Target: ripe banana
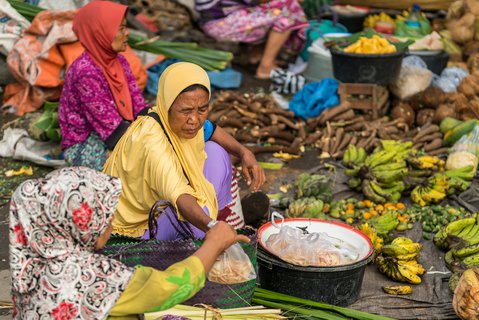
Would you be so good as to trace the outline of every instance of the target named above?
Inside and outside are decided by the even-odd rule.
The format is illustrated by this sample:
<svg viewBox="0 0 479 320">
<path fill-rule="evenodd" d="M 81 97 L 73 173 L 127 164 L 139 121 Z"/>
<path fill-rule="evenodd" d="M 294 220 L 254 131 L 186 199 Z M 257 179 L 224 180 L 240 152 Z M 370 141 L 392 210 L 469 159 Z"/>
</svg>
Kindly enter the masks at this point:
<svg viewBox="0 0 479 320">
<path fill-rule="evenodd" d="M 421 279 L 418 275 L 413 272 L 409 266 L 399 264 L 398 267 L 398 269 L 400 273 L 403 277 L 407 279 L 407 281 L 413 284 L 419 284 L 421 283 Z"/>
<path fill-rule="evenodd" d="M 383 286 L 382 288 L 384 292 L 388 294 L 399 295 L 407 295 L 412 293 L 412 287 L 407 285 L 403 285 L 405 286 Z"/>
</svg>

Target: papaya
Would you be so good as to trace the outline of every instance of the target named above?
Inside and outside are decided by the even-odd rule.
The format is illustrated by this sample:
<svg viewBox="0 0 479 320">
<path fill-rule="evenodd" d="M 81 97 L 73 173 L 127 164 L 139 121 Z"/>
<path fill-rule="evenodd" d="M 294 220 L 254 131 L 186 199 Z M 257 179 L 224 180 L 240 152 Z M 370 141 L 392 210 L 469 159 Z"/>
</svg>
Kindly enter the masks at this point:
<svg viewBox="0 0 479 320">
<path fill-rule="evenodd" d="M 448 131 L 459 125 L 463 123 L 463 121 L 454 118 L 448 117 L 447 117 L 443 119 L 440 124 L 440 131 L 444 134 Z"/>
<path fill-rule="evenodd" d="M 466 121 L 454 127 L 445 133 L 443 139 L 443 146 L 447 147 L 451 146 L 456 142 L 463 136 L 466 135 L 473 130 L 475 126 L 479 124 L 479 120 L 475 119 L 471 119 L 471 120 Z"/>
</svg>

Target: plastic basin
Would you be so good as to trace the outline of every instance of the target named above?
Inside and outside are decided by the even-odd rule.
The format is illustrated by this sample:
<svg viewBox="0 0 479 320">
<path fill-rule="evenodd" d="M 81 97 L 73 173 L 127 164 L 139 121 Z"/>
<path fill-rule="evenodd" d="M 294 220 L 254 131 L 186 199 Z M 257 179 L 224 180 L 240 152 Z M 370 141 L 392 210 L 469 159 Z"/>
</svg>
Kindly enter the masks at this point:
<svg viewBox="0 0 479 320">
<path fill-rule="evenodd" d="M 293 226 L 306 228 L 310 232 L 326 232 L 329 236 L 338 237 L 352 246 L 359 251 L 359 259 L 351 264 L 328 267 L 303 267 L 290 264 L 268 252 L 264 244 L 271 234 L 279 232 L 279 229 L 273 227 L 271 223 L 265 224 L 259 229 L 258 238 L 259 245 L 257 254 L 258 268 L 258 276 L 259 286 L 266 289 L 310 300 L 341 306 L 347 306 L 356 301 L 359 295 L 366 266 L 373 258 L 373 247 L 369 238 L 358 230 L 344 223 L 327 221 L 316 219 L 298 218 L 296 219 L 285 219 L 284 223 Z"/>
<path fill-rule="evenodd" d="M 446 68 L 449 58 L 449 54 L 445 51 L 439 51 L 434 52 L 426 51 L 411 51 L 406 54 L 408 55 L 412 55 L 420 57 L 426 64 L 428 69 L 435 74 L 440 75 L 442 71 Z"/>
<path fill-rule="evenodd" d="M 399 75 L 401 64 L 405 54 L 404 50 L 393 53 L 385 54 L 362 54 L 346 53 L 337 49 L 331 49 L 334 77 L 341 82 L 350 83 L 371 83 L 383 85 L 388 85 Z"/>
</svg>

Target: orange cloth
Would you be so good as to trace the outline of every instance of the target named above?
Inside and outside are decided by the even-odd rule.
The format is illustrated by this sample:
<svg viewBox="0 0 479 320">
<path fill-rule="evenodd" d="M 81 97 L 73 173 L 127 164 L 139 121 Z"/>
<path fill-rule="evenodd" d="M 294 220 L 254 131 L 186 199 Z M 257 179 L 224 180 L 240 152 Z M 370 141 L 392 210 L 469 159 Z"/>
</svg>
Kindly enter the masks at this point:
<svg viewBox="0 0 479 320">
<path fill-rule="evenodd" d="M 73 30 L 77 36 L 80 42 L 87 51 L 93 60 L 101 69 L 109 85 L 118 110 L 121 116 L 126 120 L 133 121 L 134 117 L 131 97 L 125 75 L 120 62 L 117 57 L 118 53 L 113 50 L 112 43 L 127 12 L 128 6 L 122 5 L 108 1 L 94 1 L 79 9 L 76 14 L 73 23 Z"/>
<path fill-rule="evenodd" d="M 5 87 L 4 100 L 4 105 L 15 106 L 18 115 L 23 115 L 28 112 L 33 112 L 39 109 L 46 100 L 58 101 L 63 83 L 63 71 L 85 50 L 78 41 L 72 29 L 72 22 L 76 11 L 63 11 L 59 12 L 46 10 L 39 13 L 24 34 L 16 43 L 9 55 L 7 60 L 10 70 L 19 83 L 10 84 Z M 147 74 L 139 59 L 134 53 L 132 49 L 128 47 L 126 52 L 121 53 L 128 61 L 139 86 L 143 91 L 147 81 Z"/>
</svg>

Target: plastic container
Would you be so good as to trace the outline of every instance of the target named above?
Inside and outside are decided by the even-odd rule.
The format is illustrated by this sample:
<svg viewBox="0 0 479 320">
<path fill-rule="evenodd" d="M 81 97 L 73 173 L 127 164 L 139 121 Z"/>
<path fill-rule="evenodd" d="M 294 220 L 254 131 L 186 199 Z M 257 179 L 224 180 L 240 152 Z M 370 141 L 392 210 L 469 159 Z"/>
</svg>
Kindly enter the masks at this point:
<svg viewBox="0 0 479 320">
<path fill-rule="evenodd" d="M 259 243 L 257 255 L 258 269 L 258 278 L 259 286 L 266 289 L 310 300 L 341 306 L 347 306 L 356 301 L 359 295 L 366 266 L 373 258 L 373 247 L 368 237 L 355 228 L 339 222 L 333 222 L 316 219 L 296 218 L 298 219 L 285 219 L 284 222 L 313 232 L 327 232 L 329 236 L 333 236 L 348 242 L 360 251 L 360 257 L 356 262 L 346 265 L 330 267 L 303 267 L 290 264 L 267 252 L 264 245 L 267 239 L 273 232 L 271 222 L 264 225 L 259 229 Z"/>
<path fill-rule="evenodd" d="M 307 66 L 303 74 L 308 82 L 316 82 L 320 81 L 325 78 L 332 78 L 333 76 L 332 60 L 331 56 L 327 56 L 310 50 L 309 54 L 309 58 Z"/>
<path fill-rule="evenodd" d="M 346 53 L 335 48 L 331 49 L 333 70 L 334 76 L 339 81 L 347 83 L 372 83 L 382 85 L 389 85 L 399 74 L 401 65 L 405 52 L 401 51 L 387 54 L 364 54 Z"/>
</svg>

